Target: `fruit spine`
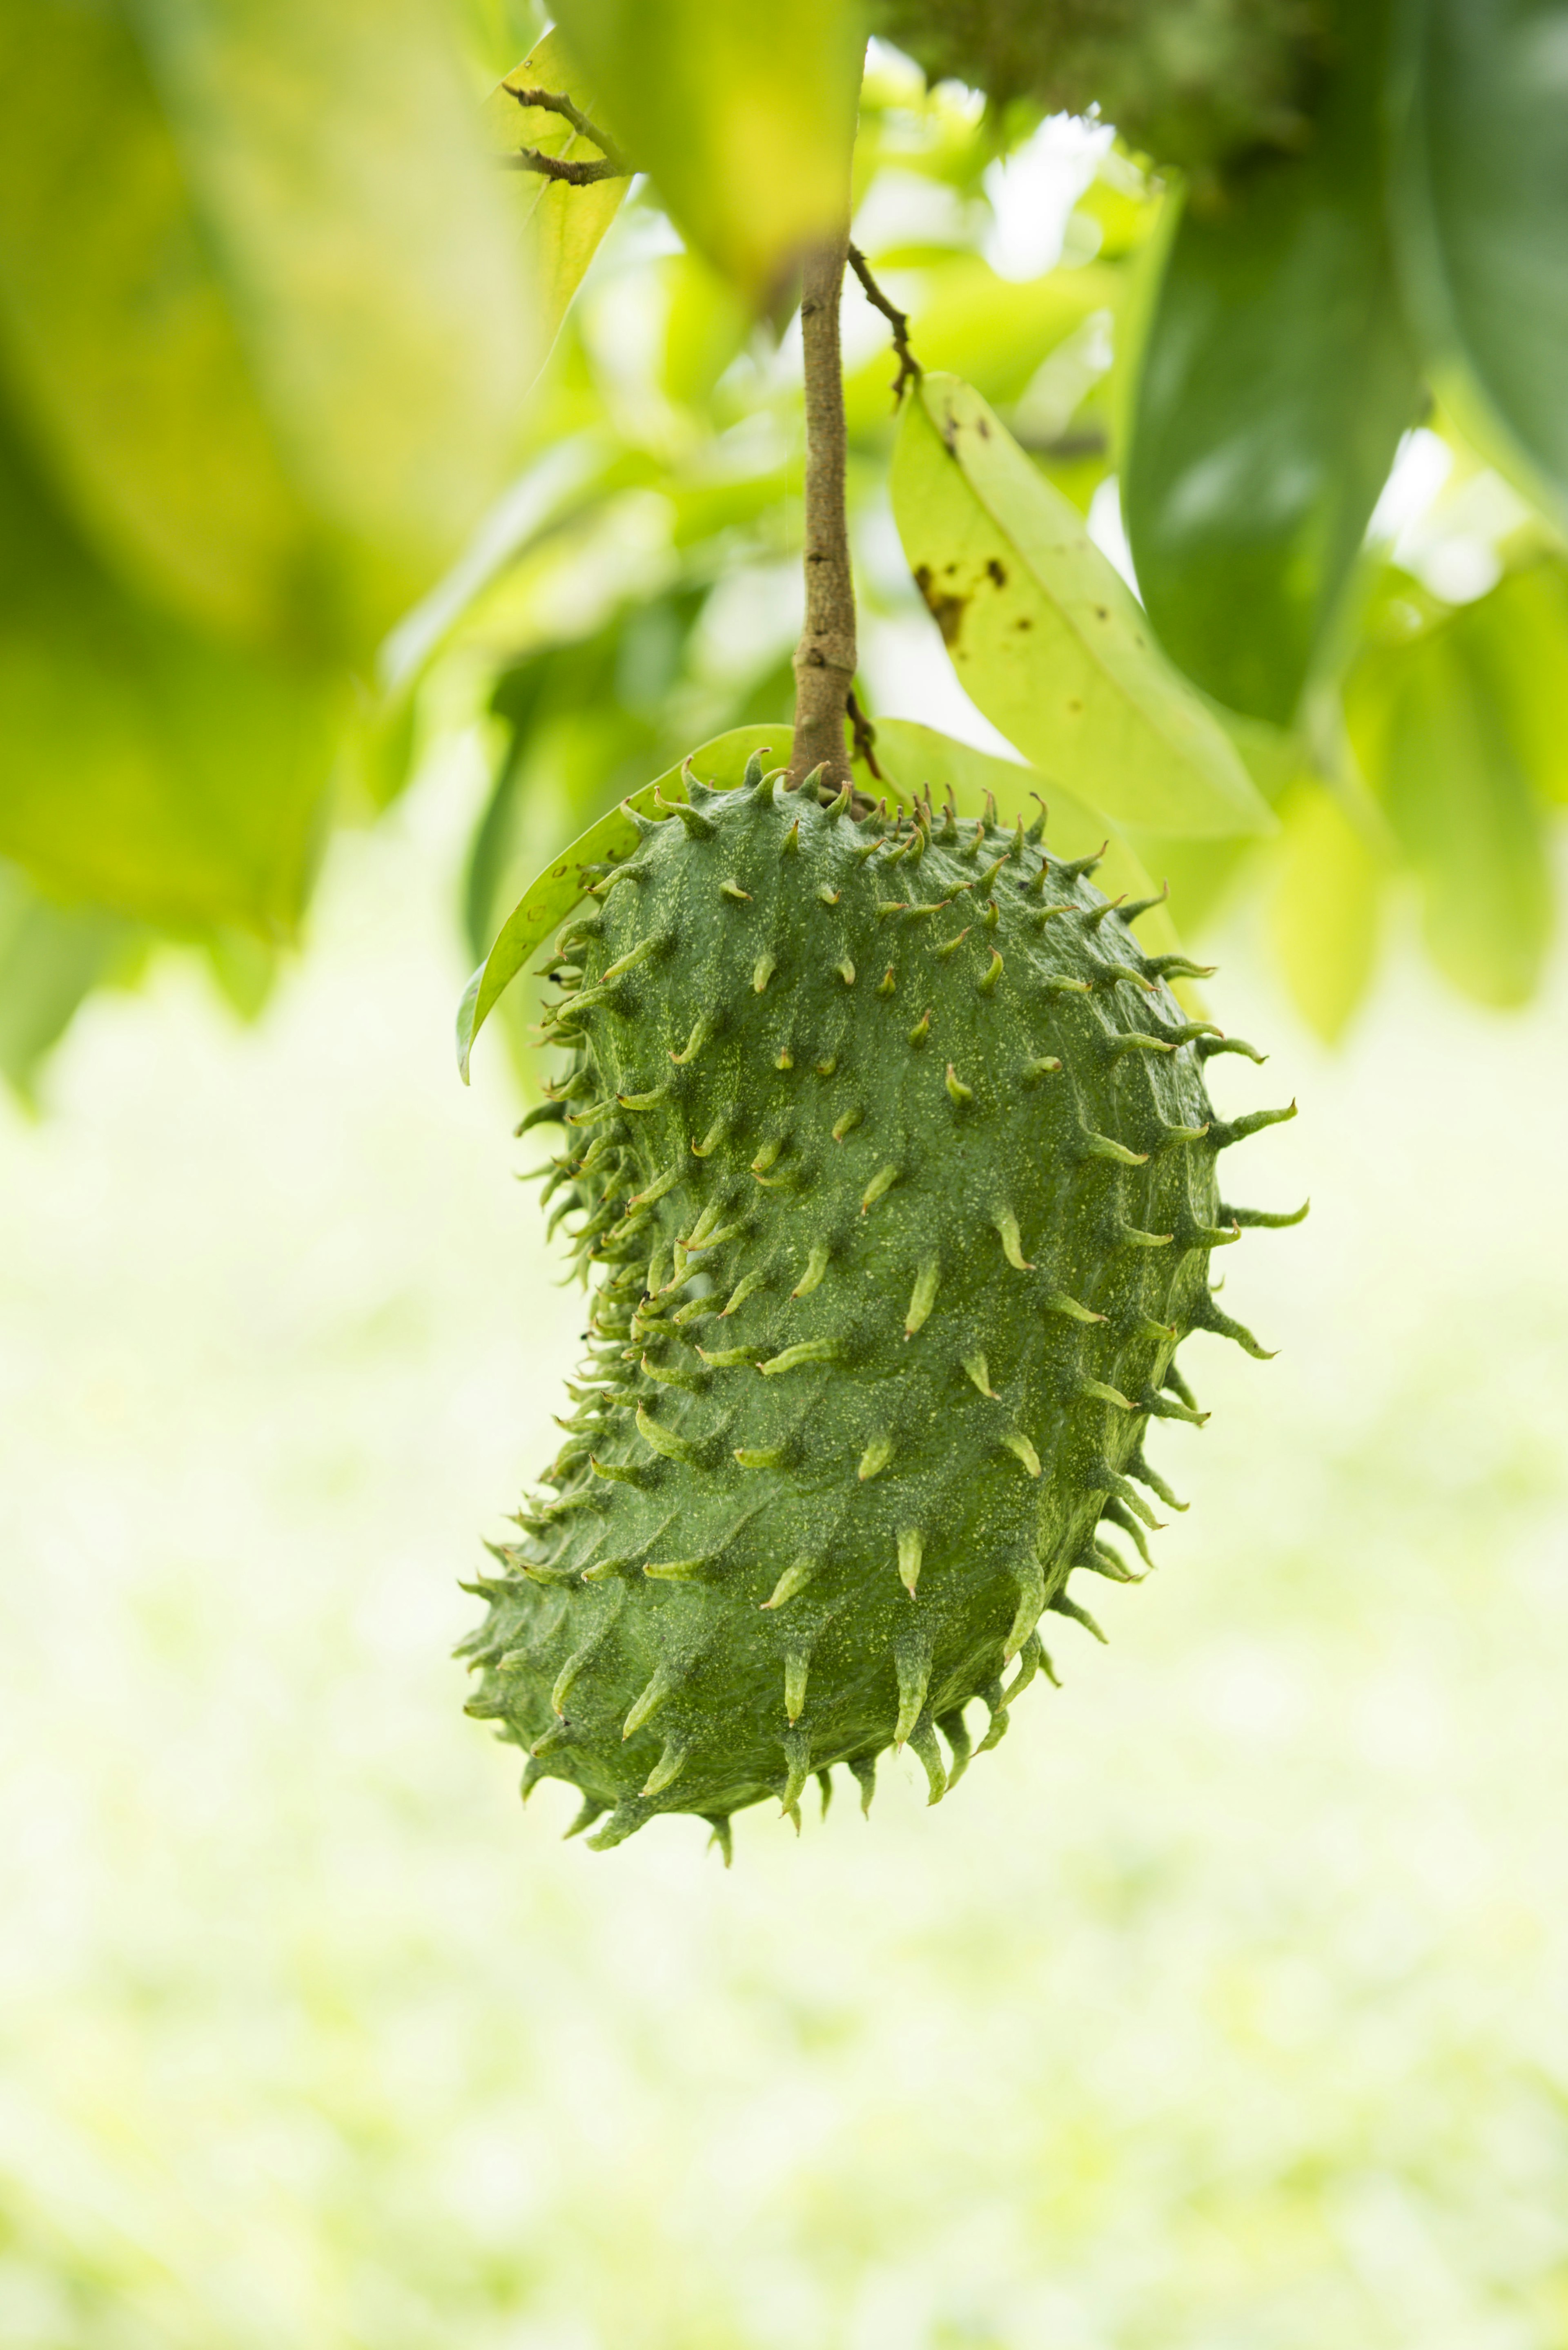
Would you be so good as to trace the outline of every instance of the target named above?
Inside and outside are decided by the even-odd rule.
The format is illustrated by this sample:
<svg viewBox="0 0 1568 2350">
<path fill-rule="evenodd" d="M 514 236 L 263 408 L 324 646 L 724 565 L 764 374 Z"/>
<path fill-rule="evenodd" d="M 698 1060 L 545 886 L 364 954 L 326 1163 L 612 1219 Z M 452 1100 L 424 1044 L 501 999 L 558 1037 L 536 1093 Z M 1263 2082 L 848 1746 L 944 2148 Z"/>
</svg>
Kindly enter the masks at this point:
<svg viewBox="0 0 1568 2350">
<path fill-rule="evenodd" d="M 1077 1571 L 1132 1580 L 1113 1530 L 1147 1561 L 1148 1493 L 1181 1507 L 1143 1455 L 1150 1419 L 1202 1419 L 1173 1357 L 1194 1327 L 1258 1346 L 1213 1300 L 1208 1259 L 1247 1224 L 1295 1221 L 1220 1204 L 1218 1154 L 1290 1110 L 1218 1121 L 1201 1077 L 1211 1054 L 1251 1049 L 1185 1015 L 1167 983 L 1195 966 L 1143 953 L 1130 926 L 1141 907 L 1109 905 L 1078 864 L 1051 858 L 1035 826 L 852 814 L 849 793 L 782 792 L 754 761 L 740 790 L 691 789 L 593 889 L 597 903 L 561 934 L 547 1037 L 571 1048 L 569 1073 L 524 1125 L 561 1124 L 566 1147 L 542 1173 L 592 1294 L 590 1347 L 560 1452 L 481 1592 L 490 1614 L 463 1648 L 483 1677 L 469 1709 L 529 1752 L 523 1792 L 548 1774 L 575 1783 L 602 1849 L 664 1811 L 702 1814 L 728 1853 L 731 1814 L 772 1794 L 794 1816 L 808 1777 L 847 1763 L 868 1802 L 878 1752 L 908 1742 L 939 1798 L 970 1759 L 966 1704 L 983 1699 L 994 1745 L 1020 1689 L 1048 1662 L 1038 1628 L 1047 1612 L 1098 1628 L 1067 1586 Z"/>
</svg>

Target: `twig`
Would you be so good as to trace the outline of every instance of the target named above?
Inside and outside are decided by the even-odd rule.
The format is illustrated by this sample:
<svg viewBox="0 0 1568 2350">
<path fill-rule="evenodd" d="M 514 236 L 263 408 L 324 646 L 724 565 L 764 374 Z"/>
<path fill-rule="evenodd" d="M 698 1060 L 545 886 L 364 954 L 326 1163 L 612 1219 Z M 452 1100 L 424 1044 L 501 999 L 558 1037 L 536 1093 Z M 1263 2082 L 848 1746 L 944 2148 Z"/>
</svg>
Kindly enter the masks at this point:
<svg viewBox="0 0 1568 2350">
<path fill-rule="evenodd" d="M 793 662 L 797 687 L 794 744 L 787 783 L 795 787 L 815 768 L 836 787 L 852 780 L 843 733 L 846 702 L 857 666 L 856 618 L 846 513 L 846 431 L 843 394 L 839 314 L 847 234 L 810 248 L 804 260 L 801 312 L 804 354 L 806 455 L 805 475 L 805 628 Z"/>
<path fill-rule="evenodd" d="M 504 82 L 502 87 L 524 109 L 554 112 L 570 123 L 574 130 L 598 149 L 604 162 L 579 162 L 547 156 L 536 147 L 525 147 L 503 161 L 506 168 L 530 171 L 576 185 L 590 184 L 597 181 L 633 176 L 634 167 L 617 146 L 566 95 L 535 87 L 519 88 Z"/>
<path fill-rule="evenodd" d="M 526 172 L 576 186 L 631 176 L 627 165 L 618 161 L 576 161 L 548 156 L 536 148 L 525 147 L 499 158 L 502 169 Z"/>
<path fill-rule="evenodd" d="M 894 346 L 898 361 L 898 373 L 892 387 L 896 404 L 901 400 L 906 381 L 920 380 L 922 370 L 909 344 L 909 316 L 897 308 L 881 290 L 863 254 L 851 243 L 847 247 L 847 259 L 869 301 L 891 324 Z"/>
<path fill-rule="evenodd" d="M 875 756 L 876 730 L 859 706 L 855 693 L 851 691 L 846 697 L 846 711 L 852 723 L 855 756 L 862 760 L 874 778 L 880 783 L 885 780 Z"/>
</svg>

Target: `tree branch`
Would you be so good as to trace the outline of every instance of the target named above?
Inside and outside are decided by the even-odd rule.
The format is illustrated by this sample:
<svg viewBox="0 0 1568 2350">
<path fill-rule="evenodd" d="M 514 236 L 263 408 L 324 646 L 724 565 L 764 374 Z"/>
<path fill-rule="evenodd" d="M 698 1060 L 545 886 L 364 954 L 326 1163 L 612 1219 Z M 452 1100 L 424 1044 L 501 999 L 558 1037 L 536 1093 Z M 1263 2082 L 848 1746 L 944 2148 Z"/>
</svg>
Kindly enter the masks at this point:
<svg viewBox="0 0 1568 2350">
<path fill-rule="evenodd" d="M 846 513 L 846 430 L 843 397 L 839 307 L 847 243 L 846 232 L 809 250 L 804 265 L 801 311 L 804 349 L 806 443 L 804 548 L 806 624 L 793 660 L 797 687 L 793 754 L 787 781 L 792 788 L 819 765 L 835 788 L 852 779 L 844 737 L 845 714 L 857 661 L 856 618 Z"/>
<path fill-rule="evenodd" d="M 530 172 L 577 187 L 630 176 L 629 169 L 620 161 L 576 161 L 549 156 L 535 147 L 525 147 L 499 158 L 501 169 Z"/>
<path fill-rule="evenodd" d="M 896 406 L 901 400 L 907 380 L 919 380 L 923 372 L 909 344 L 909 316 L 897 308 L 881 290 L 863 254 L 851 243 L 847 247 L 847 260 L 870 303 L 889 321 L 893 330 L 894 348 L 898 360 L 898 374 L 892 386 Z"/>
<path fill-rule="evenodd" d="M 536 147 L 527 146 L 504 160 L 504 167 L 532 172 L 575 185 L 589 184 L 605 179 L 631 177 L 635 168 L 615 143 L 566 95 L 535 87 L 519 88 L 504 82 L 502 87 L 524 109 L 553 112 L 570 123 L 574 130 L 599 150 L 604 162 L 576 161 L 548 156 Z"/>
</svg>

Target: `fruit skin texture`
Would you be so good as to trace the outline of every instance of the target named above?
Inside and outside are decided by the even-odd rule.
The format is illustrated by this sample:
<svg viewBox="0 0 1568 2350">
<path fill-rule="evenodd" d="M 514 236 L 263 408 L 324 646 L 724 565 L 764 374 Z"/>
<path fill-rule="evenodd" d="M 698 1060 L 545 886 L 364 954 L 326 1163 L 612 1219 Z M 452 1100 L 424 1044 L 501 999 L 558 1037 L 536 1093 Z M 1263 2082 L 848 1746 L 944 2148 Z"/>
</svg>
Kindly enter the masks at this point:
<svg viewBox="0 0 1568 2350">
<path fill-rule="evenodd" d="M 482 1592 L 491 1611 L 464 1648 L 483 1676 L 470 1710 L 530 1752 L 524 1792 L 545 1774 L 575 1782 L 603 1847 L 668 1810 L 703 1814 L 728 1850 L 730 1814 L 771 1794 L 794 1814 L 808 1775 L 846 1762 L 868 1795 L 878 1752 L 909 1742 L 939 1797 L 970 1756 L 963 1705 L 984 1698 L 995 1743 L 1012 1696 L 1045 1659 L 1036 1627 L 1045 1611 L 1088 1619 L 1066 1588 L 1076 1569 L 1131 1579 L 1107 1526 L 1146 1555 L 1147 1487 L 1177 1504 L 1142 1453 L 1149 1417 L 1199 1418 L 1172 1356 L 1195 1326 L 1257 1343 L 1219 1311 L 1209 1288 L 1210 1251 L 1262 1216 L 1220 1206 L 1215 1160 L 1227 1143 L 1289 1111 L 1218 1122 L 1202 1084 L 1202 1060 L 1234 1045 L 1186 1016 L 1166 983 L 1179 958 L 1149 959 L 1080 868 L 1054 861 L 1023 831 L 917 814 L 899 825 L 777 789 L 754 763 L 741 790 L 691 793 L 598 888 L 598 906 L 568 923 L 549 1033 L 573 1049 L 571 1074 L 528 1122 L 563 1121 L 555 1216 L 577 1212 L 576 1261 L 594 1268 L 591 1348 L 564 1448 Z"/>
<path fill-rule="evenodd" d="M 1328 10 L 1324 0 L 876 0 L 872 27 L 913 56 L 931 82 L 956 77 L 983 89 L 999 108 L 1017 99 L 1031 99 L 1045 111 L 1084 113 L 1096 104 L 1127 139 L 1160 163 L 1176 163 L 1202 177 L 1252 150 L 1299 148 L 1307 139 Z"/>
</svg>

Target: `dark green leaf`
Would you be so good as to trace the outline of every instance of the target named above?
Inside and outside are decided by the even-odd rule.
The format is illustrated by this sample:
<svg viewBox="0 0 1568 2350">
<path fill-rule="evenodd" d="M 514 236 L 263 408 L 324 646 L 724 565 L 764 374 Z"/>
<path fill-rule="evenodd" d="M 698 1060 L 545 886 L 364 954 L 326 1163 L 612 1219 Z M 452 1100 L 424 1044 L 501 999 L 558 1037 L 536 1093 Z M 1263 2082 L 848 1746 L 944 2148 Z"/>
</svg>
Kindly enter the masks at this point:
<svg viewBox="0 0 1568 2350">
<path fill-rule="evenodd" d="M 1145 331 L 1123 484 L 1124 512 L 1141 591 L 1160 640 L 1188 675 L 1223 703 L 1255 716 L 1287 724 L 1328 630 L 1400 436 L 1417 415 L 1419 387 L 1400 324 L 1384 223 L 1377 116 L 1380 48 L 1376 11 L 1345 29 L 1339 65 L 1306 154 L 1255 163 L 1218 210 L 1189 211 L 1178 225 Z"/>
<path fill-rule="evenodd" d="M 1411 0 L 1397 79 L 1403 120 L 1394 159 L 1394 211 L 1404 287 L 1442 394 L 1469 432 L 1532 493 L 1552 498 L 1560 517 L 1568 511 L 1568 145 L 1563 125 L 1568 86 L 1568 7 L 1550 0 Z"/>
</svg>

